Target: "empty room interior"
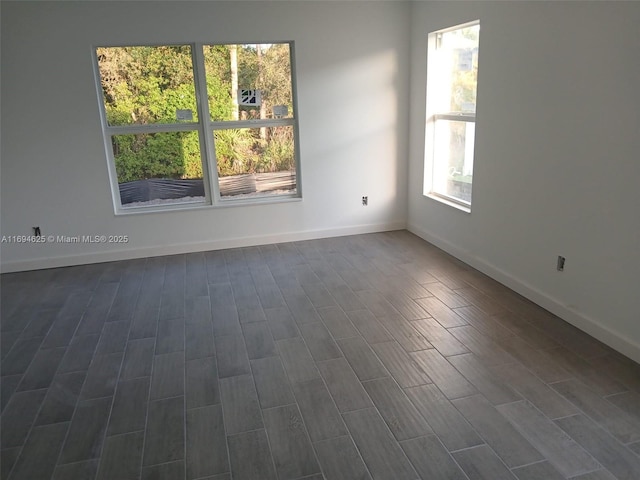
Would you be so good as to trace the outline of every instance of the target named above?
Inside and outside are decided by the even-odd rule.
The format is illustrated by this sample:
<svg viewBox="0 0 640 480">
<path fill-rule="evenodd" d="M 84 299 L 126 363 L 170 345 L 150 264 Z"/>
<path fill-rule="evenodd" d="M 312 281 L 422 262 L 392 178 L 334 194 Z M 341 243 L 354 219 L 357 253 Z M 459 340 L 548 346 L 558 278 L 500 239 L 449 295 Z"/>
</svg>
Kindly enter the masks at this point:
<svg viewBox="0 0 640 480">
<path fill-rule="evenodd" d="M 9 480 L 405 480 L 637 480 L 640 476 L 640 63 L 640 2 L 525 1 L 1 1 L 1 35 L 1 478 Z"/>
</svg>

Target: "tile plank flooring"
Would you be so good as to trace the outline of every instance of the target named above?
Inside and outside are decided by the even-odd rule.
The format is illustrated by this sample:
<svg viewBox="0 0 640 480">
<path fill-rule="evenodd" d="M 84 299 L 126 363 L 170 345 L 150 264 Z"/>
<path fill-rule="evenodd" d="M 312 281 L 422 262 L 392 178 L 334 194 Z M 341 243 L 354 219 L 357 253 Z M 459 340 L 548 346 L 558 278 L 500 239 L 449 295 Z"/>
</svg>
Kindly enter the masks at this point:
<svg viewBox="0 0 640 480">
<path fill-rule="evenodd" d="M 159 480 L 255 480 L 384 479 L 475 480 L 640 479 L 640 366 L 520 296 L 408 232 L 388 232 L 2 275 L 2 398 L 2 480 Z"/>
</svg>

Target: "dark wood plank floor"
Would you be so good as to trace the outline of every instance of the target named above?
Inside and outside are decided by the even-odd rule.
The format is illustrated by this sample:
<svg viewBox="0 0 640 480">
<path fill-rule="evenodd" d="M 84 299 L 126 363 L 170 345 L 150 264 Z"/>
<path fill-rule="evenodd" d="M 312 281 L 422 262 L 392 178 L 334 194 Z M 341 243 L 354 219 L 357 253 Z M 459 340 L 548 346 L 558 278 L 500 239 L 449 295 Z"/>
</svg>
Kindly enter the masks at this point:
<svg viewBox="0 0 640 480">
<path fill-rule="evenodd" d="M 354 236 L 2 275 L 2 480 L 157 479 L 179 480 L 304 479 L 583 480 L 640 478 L 640 366 L 594 339 L 406 231 Z"/>
</svg>

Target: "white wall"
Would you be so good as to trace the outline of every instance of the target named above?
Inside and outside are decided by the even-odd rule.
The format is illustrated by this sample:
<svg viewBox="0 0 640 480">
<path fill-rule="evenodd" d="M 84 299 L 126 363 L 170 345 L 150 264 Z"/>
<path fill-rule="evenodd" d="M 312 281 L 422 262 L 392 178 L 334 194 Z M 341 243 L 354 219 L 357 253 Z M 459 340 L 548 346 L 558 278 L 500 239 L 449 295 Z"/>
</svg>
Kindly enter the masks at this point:
<svg viewBox="0 0 640 480">
<path fill-rule="evenodd" d="M 415 2 L 412 12 L 411 98 L 412 102 L 409 173 L 409 228 L 640 362 L 640 78 L 640 2 Z M 438 203 L 422 195 L 426 53 L 427 32 L 477 19 L 481 22 L 474 192 L 471 215 Z M 565 272 L 556 272 L 557 255 L 567 256 Z"/>
<path fill-rule="evenodd" d="M 1 126 L 1 234 L 26 236 L 36 224 L 46 233 L 73 235 L 126 234 L 132 239 L 128 245 L 1 245 L 2 269 L 6 271 L 397 228 L 409 228 L 640 362 L 640 220 L 638 190 L 640 179 L 640 103 L 637 96 L 640 83 L 640 3 L 634 2 L 256 2 L 1 2 Z M 125 216 L 113 215 L 91 61 L 91 45 L 184 42 L 254 42 L 292 39 L 296 42 L 303 198 L 300 202 Z M 427 32 L 479 18 L 481 22 L 480 68 L 473 206 L 470 216 L 422 196 L 426 52 Z M 557 254 L 568 258 L 564 273 L 554 270 Z M 370 206 L 361 207 L 360 196 L 369 194 Z"/>
<path fill-rule="evenodd" d="M 3 272 L 107 260 L 399 228 L 406 226 L 407 188 L 409 45 L 409 4 L 398 2 L 80 2 L 1 2 L 2 117 L 1 174 L 2 235 L 29 235 L 37 224 L 45 235 L 128 235 L 131 241 L 125 245 L 87 244 L 1 245 Z M 265 42 L 278 40 L 294 40 L 296 56 L 303 200 L 289 203 L 119 216 L 114 215 L 101 130 L 92 61 L 93 45 L 187 42 Z M 369 195 L 369 207 L 361 206 L 362 195 Z"/>
</svg>

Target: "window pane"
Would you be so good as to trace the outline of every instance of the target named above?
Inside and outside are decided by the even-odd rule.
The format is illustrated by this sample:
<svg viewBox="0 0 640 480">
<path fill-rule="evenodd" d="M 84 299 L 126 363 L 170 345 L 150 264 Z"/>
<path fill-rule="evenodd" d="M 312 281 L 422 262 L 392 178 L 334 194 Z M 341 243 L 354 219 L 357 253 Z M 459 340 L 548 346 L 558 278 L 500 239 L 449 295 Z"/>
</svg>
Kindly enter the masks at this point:
<svg viewBox="0 0 640 480">
<path fill-rule="evenodd" d="M 449 105 L 442 110 L 454 112 L 476 112 L 476 92 L 478 65 L 479 25 L 469 27 L 458 29 L 441 34 L 440 43 L 438 47 L 439 53 L 447 58 L 443 59 L 447 67 L 444 74 L 449 76 L 448 86 L 449 90 L 445 98 L 449 98 Z"/>
<path fill-rule="evenodd" d="M 197 131 L 191 132 L 175 132 L 116 135 L 112 136 L 112 144 L 120 194 L 121 202 L 124 207 L 170 204 L 192 202 L 204 202 L 205 198 L 199 136 Z"/>
<path fill-rule="evenodd" d="M 254 119 L 293 118 L 293 112 L 290 49 L 287 43 L 271 44 L 220 45 L 205 46 L 204 51 L 206 78 L 210 113 L 212 121 L 228 121 Z"/>
<path fill-rule="evenodd" d="M 437 120 L 435 124 L 433 177 L 433 191 L 467 203 L 471 204 L 474 149 L 475 122 Z"/>
<path fill-rule="evenodd" d="M 296 193 L 295 146 L 292 126 L 214 130 L 214 136 L 221 197 L 228 197 L 241 195 L 249 196 L 289 194 Z"/>
<path fill-rule="evenodd" d="M 103 47 L 97 49 L 97 53 L 103 97 L 108 123 L 113 126 L 151 124 L 164 124 L 185 122 L 197 122 L 197 113 L 191 49 L 189 45 L 173 46 Z"/>
</svg>

